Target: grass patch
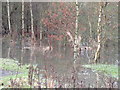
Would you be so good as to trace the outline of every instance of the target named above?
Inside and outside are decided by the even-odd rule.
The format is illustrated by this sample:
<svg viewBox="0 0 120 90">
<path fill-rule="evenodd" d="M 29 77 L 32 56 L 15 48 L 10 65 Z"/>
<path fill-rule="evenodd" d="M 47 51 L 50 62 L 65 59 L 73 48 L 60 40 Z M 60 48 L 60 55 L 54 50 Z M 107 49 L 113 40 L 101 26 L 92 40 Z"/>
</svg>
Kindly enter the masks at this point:
<svg viewBox="0 0 120 90">
<path fill-rule="evenodd" d="M 20 68 L 19 63 L 18 61 L 15 61 L 11 59 L 6 59 L 0 58 L 0 69 L 8 70 L 9 72 L 9 70 L 12 71 L 17 71 L 22 73 L 18 74 L 12 75 L 2 77 L 2 79 L 0 76 L 0 89 L 5 88 L 11 88 L 15 87 L 13 88 L 18 87 L 15 85 L 19 84 L 19 88 L 31 88 L 31 87 L 33 88 L 34 86 L 38 86 L 38 77 L 34 76 L 37 74 L 34 74 L 35 72 L 34 70 L 33 75 L 34 82 L 33 80 L 34 84 L 35 85 L 30 86 L 29 82 L 28 84 L 29 80 L 28 75 L 28 70 L 30 70 L 26 68 L 29 68 L 30 65 L 22 65 Z M 41 73 L 39 76 L 39 81 L 40 79 L 39 83 L 41 83 L 41 87 L 44 88 L 46 87 L 46 80 Z M 13 80 L 12 82 L 14 82 L 14 84 L 12 87 L 11 81 L 11 80 Z M 50 83 L 52 80 L 52 79 L 48 79 Z M 33 65 L 34 69 L 36 66 L 37 65 Z M 54 83 L 56 83 L 55 80 Z"/>
<path fill-rule="evenodd" d="M 22 74 L 15 75 L 5 76 L 6 77 L 2 78 L 2 82 L 0 83 L 4 83 L 4 87 L 9 87 L 7 86 L 11 83 L 9 83 L 10 79 L 22 78 L 26 78 L 27 80 L 28 76 L 28 73 L 20 73 Z"/>
<path fill-rule="evenodd" d="M 1 85 L 1 83 L 4 83 L 4 86 L 6 86 L 9 85 L 9 81 L 10 81 L 10 79 L 16 79 L 16 78 L 27 78 L 28 77 L 28 67 L 29 67 L 29 65 L 21 65 L 21 66 L 19 66 L 20 64 L 19 62 L 12 59 L 0 58 L 0 68 L 1 70 L 15 71 L 15 72 L 20 72 L 20 74 L 17 74 L 17 75 L 9 75 L 9 76 L 4 76 L 4 77 L 0 78 L 0 80 L 1 82 L 0 82 L 0 85 Z M 1 86 L 0 87 L 1 87 Z"/>
<path fill-rule="evenodd" d="M 7 70 L 14 71 L 27 72 L 28 71 L 27 67 L 29 67 L 29 65 L 25 65 L 19 66 L 21 64 L 19 62 L 12 59 L 0 58 L 0 69 Z"/>
<path fill-rule="evenodd" d="M 111 77 L 118 78 L 118 66 L 117 65 L 113 65 L 99 64 L 92 64 L 90 65 L 83 65 L 83 67 L 88 68 L 90 68 L 94 70 L 99 71 L 107 75 L 110 75 Z"/>
</svg>

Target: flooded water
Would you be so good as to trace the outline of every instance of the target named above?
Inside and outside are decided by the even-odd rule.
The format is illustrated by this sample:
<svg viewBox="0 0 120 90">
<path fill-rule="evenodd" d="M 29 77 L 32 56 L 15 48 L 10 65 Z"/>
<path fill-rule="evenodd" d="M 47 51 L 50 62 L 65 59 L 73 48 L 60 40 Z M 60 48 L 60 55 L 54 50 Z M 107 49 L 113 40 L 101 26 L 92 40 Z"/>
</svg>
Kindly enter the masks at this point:
<svg viewBox="0 0 120 90">
<path fill-rule="evenodd" d="M 61 61 L 62 62 L 69 62 L 73 60 L 73 48 L 69 47 L 65 46 L 67 47 L 60 46 L 60 48 L 58 45 L 53 47 L 53 51 L 52 52 L 48 52 L 43 55 L 43 54 L 39 48 L 39 46 L 34 47 L 33 52 L 33 59 L 32 64 L 34 61 L 34 64 L 38 64 L 39 61 L 41 61 L 45 62 L 46 59 L 49 63 L 49 61 L 58 63 L 59 65 Z M 16 42 L 13 46 L 10 41 L 11 40 L 5 39 L 3 39 L 2 42 L 2 57 L 5 58 L 11 58 L 16 59 L 20 61 L 21 57 L 22 50 L 22 46 L 20 42 L 21 41 Z M 115 64 L 115 62 L 118 58 L 118 46 L 116 42 L 112 42 L 108 44 L 107 43 L 107 47 L 103 46 L 101 51 L 101 55 L 100 59 L 101 58 L 100 62 L 102 63 Z M 25 64 L 29 63 L 31 50 L 30 48 L 26 48 L 24 49 L 23 50 L 23 54 L 24 52 L 23 58 L 24 58 L 22 63 Z M 88 57 L 85 53 L 84 55 L 80 55 L 78 59 L 80 62 L 81 60 L 81 64 L 87 64 L 88 62 Z M 90 56 L 92 52 L 91 52 L 89 56 L 90 58 Z M 8 56 L 8 52 L 10 52 L 9 54 Z"/>
<path fill-rule="evenodd" d="M 60 75 L 70 75 L 70 73 L 73 68 L 73 50 L 72 48 L 67 46 L 66 47 L 60 46 L 62 47 L 54 46 L 52 51 L 43 53 L 42 50 L 43 49 L 38 46 L 32 47 L 32 50 L 29 46 L 29 48 L 24 48 L 22 52 L 22 46 L 19 40 L 18 42 L 17 42 L 13 45 L 8 38 L 4 38 L 2 41 L 2 58 L 11 58 L 18 61 L 23 65 L 26 64 L 30 64 L 37 65 L 41 68 L 39 69 L 44 69 L 45 65 L 48 70 L 49 70 L 51 66 L 54 67 L 55 71 Z M 96 78 L 97 78 L 96 73 L 94 71 L 87 69 L 81 68 L 81 65 L 85 64 L 89 64 L 89 59 L 93 60 L 91 59 L 94 57 L 91 57 L 93 52 L 90 51 L 88 55 L 86 54 L 80 55 L 77 62 L 78 72 L 79 79 L 85 83 L 87 83 L 84 85 L 88 85 L 85 87 L 88 87 L 92 80 L 94 83 L 93 87 L 95 84 L 97 79 L 93 79 Z M 102 47 L 101 52 L 101 56 L 100 63 L 111 64 L 118 64 L 117 59 L 118 61 L 118 56 L 117 43 L 112 42 L 106 47 Z M 103 81 L 100 75 L 99 82 L 101 82 Z M 4 71 L 8 73 L 5 75 L 9 75 L 10 71 Z M 104 87 L 104 84 L 101 85 Z M 31 58 L 31 54 L 32 52 L 32 56 Z M 15 75 L 15 72 L 14 73 Z"/>
<path fill-rule="evenodd" d="M 18 72 L 7 70 L 0 70 L 0 77 L 3 77 L 13 75 L 20 74 L 20 72 Z"/>
<path fill-rule="evenodd" d="M 22 46 L 20 42 L 21 41 L 16 42 L 13 46 L 9 39 L 6 38 L 2 40 L 2 58 L 11 58 L 17 60 L 22 64 L 29 64 L 31 63 L 35 65 L 39 65 L 41 68 L 46 65 L 50 65 L 54 66 L 57 71 L 67 73 L 71 68 L 73 61 L 73 49 L 70 47 L 65 46 L 67 47 L 65 47 L 61 46 L 60 48 L 56 46 L 57 47 L 53 47 L 53 50 L 50 52 L 45 52 L 44 55 L 42 51 L 40 47 L 39 49 L 39 46 L 34 47 L 34 49 L 30 50 L 32 49 L 27 48 L 22 50 Z M 112 43 L 108 44 L 108 47 L 103 47 L 101 51 L 101 56 L 100 63 L 113 64 L 117 64 L 118 56 L 117 43 L 111 42 Z M 78 63 L 81 65 L 82 64 L 87 64 L 89 63 L 89 59 L 87 55 L 85 53 L 84 55 L 80 55 L 78 59 Z M 91 55 L 89 54 L 90 59 L 92 60 L 94 58 L 90 56 Z M 32 56 L 31 58 L 31 53 L 33 53 Z M 114 44 L 114 45 L 111 44 L 115 43 Z M 90 53 L 92 53 L 91 51 Z"/>
</svg>

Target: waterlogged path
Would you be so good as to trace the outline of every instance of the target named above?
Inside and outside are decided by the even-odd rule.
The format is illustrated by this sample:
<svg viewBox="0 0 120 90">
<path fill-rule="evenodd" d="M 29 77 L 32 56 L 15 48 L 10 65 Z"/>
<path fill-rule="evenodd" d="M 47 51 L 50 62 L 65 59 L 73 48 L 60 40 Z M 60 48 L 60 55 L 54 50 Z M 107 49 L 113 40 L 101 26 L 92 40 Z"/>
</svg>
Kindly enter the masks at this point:
<svg viewBox="0 0 120 90">
<path fill-rule="evenodd" d="M 20 72 L 13 71 L 11 70 L 12 71 L 8 70 L 4 70 L 0 69 L 0 77 L 3 77 L 13 75 L 20 74 Z"/>
</svg>

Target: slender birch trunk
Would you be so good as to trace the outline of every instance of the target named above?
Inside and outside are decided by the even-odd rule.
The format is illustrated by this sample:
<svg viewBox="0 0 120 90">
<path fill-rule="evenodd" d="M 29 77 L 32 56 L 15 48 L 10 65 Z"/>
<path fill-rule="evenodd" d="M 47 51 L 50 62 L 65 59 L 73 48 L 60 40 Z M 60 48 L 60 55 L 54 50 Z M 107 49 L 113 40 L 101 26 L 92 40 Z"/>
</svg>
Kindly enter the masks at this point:
<svg viewBox="0 0 120 90">
<path fill-rule="evenodd" d="M 32 4 L 31 0 L 30 1 L 30 8 L 31 20 L 31 28 L 32 36 L 31 36 L 33 41 L 35 41 L 35 37 L 33 25 L 33 13 L 32 8 Z"/>
<path fill-rule="evenodd" d="M 12 36 L 11 26 L 10 17 L 10 9 L 9 0 L 7 0 L 7 8 L 8 20 L 8 28 L 10 32 L 10 36 Z"/>
<path fill-rule="evenodd" d="M 31 39 L 32 37 L 31 42 L 31 49 L 30 62 L 32 63 L 33 56 L 35 48 L 35 42 L 34 41 L 36 40 L 35 37 L 33 26 L 33 17 L 32 4 L 31 0 L 30 1 L 30 8 L 31 20 L 31 30 L 32 34 Z"/>
<path fill-rule="evenodd" d="M 10 34 L 10 38 L 12 38 L 11 26 L 10 19 L 10 9 L 9 0 L 7 0 L 7 9 L 8 21 L 8 27 Z M 8 52 L 8 58 L 10 58 L 10 55 L 11 47 L 9 47 Z"/>
<path fill-rule="evenodd" d="M 42 27 L 41 25 L 40 36 L 40 42 L 42 39 Z"/>
<path fill-rule="evenodd" d="M 102 22 L 101 24 L 102 20 L 102 11 L 103 7 L 101 3 L 98 4 L 100 4 L 99 15 L 98 21 L 98 25 L 97 34 L 98 32 L 97 40 L 98 44 L 96 53 L 95 54 L 94 63 L 97 63 L 100 58 L 100 54 L 101 46 L 101 40 L 102 26 Z"/>
<path fill-rule="evenodd" d="M 42 36 L 42 32 L 43 28 L 42 21 L 40 21 L 40 46 L 41 44 Z M 40 14 L 41 18 L 43 15 L 43 13 L 41 11 Z"/>
<path fill-rule="evenodd" d="M 24 37 L 24 0 L 22 0 L 22 37 Z"/>
<path fill-rule="evenodd" d="M 78 54 L 78 42 L 77 44 L 78 38 L 78 19 L 79 11 L 78 4 L 78 0 L 76 0 L 76 28 L 75 32 L 74 45 L 74 66 L 75 66 L 79 52 Z"/>
<path fill-rule="evenodd" d="M 21 42 L 22 44 L 21 57 L 21 63 L 23 63 L 23 58 L 24 52 L 23 47 L 24 49 L 24 0 L 22 0 L 22 38 Z"/>
<path fill-rule="evenodd" d="M 7 55 L 9 59 L 10 57 L 11 47 L 9 47 L 8 50 L 8 55 Z"/>
<path fill-rule="evenodd" d="M 88 14 L 88 20 L 90 33 L 90 38 L 92 38 L 92 26 L 90 20 L 90 16 Z"/>
<path fill-rule="evenodd" d="M 40 26 L 41 27 L 40 30 L 40 45 L 41 47 L 42 39 L 42 28 L 43 30 L 42 26 L 42 22 Z"/>
</svg>

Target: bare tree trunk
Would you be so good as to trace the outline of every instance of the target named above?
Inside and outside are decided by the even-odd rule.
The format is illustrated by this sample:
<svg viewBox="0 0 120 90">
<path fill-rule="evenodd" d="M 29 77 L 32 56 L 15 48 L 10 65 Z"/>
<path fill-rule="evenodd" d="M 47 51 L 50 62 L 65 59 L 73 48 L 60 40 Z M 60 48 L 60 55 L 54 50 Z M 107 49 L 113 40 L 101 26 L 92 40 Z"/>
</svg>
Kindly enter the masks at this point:
<svg viewBox="0 0 120 90">
<path fill-rule="evenodd" d="M 42 34 L 43 27 L 42 23 L 42 19 L 40 22 L 40 44 L 41 46 Z M 43 15 L 43 13 L 41 11 L 40 14 L 41 18 Z"/>
<path fill-rule="evenodd" d="M 42 28 L 43 30 L 42 26 L 42 22 L 40 26 L 41 27 L 40 30 L 40 45 L 41 47 L 42 37 Z"/>
<path fill-rule="evenodd" d="M 99 16 L 98 21 L 98 25 L 97 34 L 98 32 L 97 40 L 98 44 L 96 53 L 95 54 L 94 63 L 97 63 L 100 58 L 100 54 L 101 46 L 101 40 L 102 26 L 102 22 L 101 24 L 102 20 L 102 11 L 103 7 L 100 1 L 99 5 L 100 3 Z"/>
<path fill-rule="evenodd" d="M 78 0 L 76 0 L 76 28 L 75 32 L 74 45 L 74 67 L 75 67 L 78 55 L 79 55 L 78 50 L 78 19 L 79 11 L 78 4 Z"/>
<path fill-rule="evenodd" d="M 42 27 L 41 25 L 40 36 L 40 40 L 42 40 Z"/>
<path fill-rule="evenodd" d="M 21 56 L 21 63 L 23 63 L 23 58 L 24 52 L 23 47 L 24 49 L 24 37 L 25 39 L 24 34 L 24 0 L 22 0 L 22 41 L 21 39 L 22 43 L 21 41 L 22 45 Z"/>
<path fill-rule="evenodd" d="M 60 57 L 61 57 L 62 53 L 61 55 L 61 39 L 58 43 L 58 51 L 60 55 Z M 59 59 L 60 59 L 60 58 L 59 58 Z"/>
<path fill-rule="evenodd" d="M 9 0 L 7 0 L 7 8 L 8 20 L 8 27 L 10 34 L 10 39 L 12 36 L 11 28 L 10 17 L 10 11 Z M 10 55 L 11 47 L 9 47 L 8 52 L 8 58 L 10 58 Z"/>
<path fill-rule="evenodd" d="M 22 0 L 22 37 L 24 37 L 24 0 Z"/>
<path fill-rule="evenodd" d="M 35 37 L 33 25 L 33 13 L 32 8 L 32 4 L 31 0 L 30 1 L 30 7 L 31 19 L 31 28 L 32 36 L 31 36 L 33 41 L 37 40 L 35 38 Z"/>
<path fill-rule="evenodd" d="M 33 56 L 35 47 L 35 40 L 36 40 L 34 32 L 33 23 L 33 17 L 32 4 L 31 0 L 30 1 L 30 8 L 31 20 L 31 30 L 32 34 L 31 39 L 32 37 L 31 42 L 31 49 L 30 62 L 32 63 Z"/>
<path fill-rule="evenodd" d="M 88 14 L 88 20 L 90 33 L 90 38 L 92 38 L 92 26 L 90 20 L 90 16 Z"/>
<path fill-rule="evenodd" d="M 10 54 L 11 48 L 10 46 L 8 49 L 8 58 L 10 58 Z"/>
<path fill-rule="evenodd" d="M 11 26 L 10 17 L 10 11 L 9 0 L 7 0 L 7 8 L 8 12 L 7 10 L 8 16 L 8 28 L 10 32 L 10 36 L 12 36 Z"/>
</svg>

